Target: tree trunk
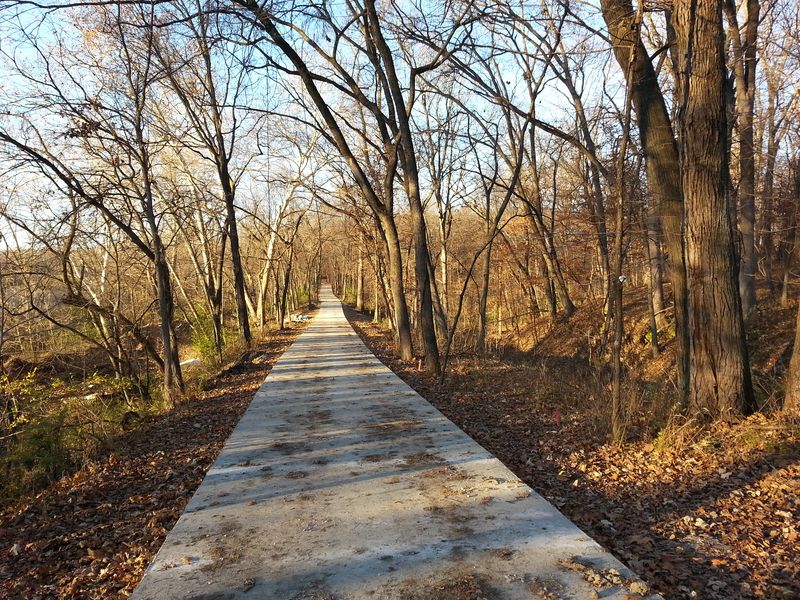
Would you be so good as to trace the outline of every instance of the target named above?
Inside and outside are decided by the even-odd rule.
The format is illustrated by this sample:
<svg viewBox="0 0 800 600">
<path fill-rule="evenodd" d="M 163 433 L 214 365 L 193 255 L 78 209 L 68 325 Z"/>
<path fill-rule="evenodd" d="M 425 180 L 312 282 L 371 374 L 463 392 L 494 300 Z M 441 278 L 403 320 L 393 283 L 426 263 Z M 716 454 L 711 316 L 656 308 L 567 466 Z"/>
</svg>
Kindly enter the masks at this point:
<svg viewBox="0 0 800 600">
<path fill-rule="evenodd" d="M 363 233 L 360 238 L 357 253 L 356 297 L 355 310 L 359 312 L 363 311 L 364 305 L 363 297 L 364 293 L 364 274 L 363 251 Z"/>
<path fill-rule="evenodd" d="M 152 258 L 155 274 L 155 281 L 158 301 L 164 365 L 163 376 L 164 387 L 163 392 L 165 400 L 174 405 L 173 391 L 177 388 L 181 393 L 185 389 L 181 371 L 177 339 L 173 334 L 174 301 L 169 267 L 155 212 L 153 191 L 151 178 L 152 172 L 149 151 L 144 135 L 143 97 L 135 97 L 136 110 L 134 118 L 134 128 L 138 153 L 137 157 L 142 175 L 142 192 L 141 199 L 143 211 L 152 241 Z"/>
<path fill-rule="evenodd" d="M 395 66 L 392 52 L 384 38 L 374 0 L 366 0 L 364 6 L 370 28 L 371 37 L 382 59 L 391 100 L 393 104 L 400 136 L 401 160 L 404 184 L 410 207 L 415 253 L 415 276 L 420 299 L 419 305 L 420 311 L 419 325 L 424 346 L 426 370 L 437 377 L 440 373 L 440 366 L 438 346 L 436 336 L 428 263 L 430 256 L 427 243 L 427 232 L 419 186 L 419 174 L 407 105 Z"/>
<path fill-rule="evenodd" d="M 408 362 L 413 361 L 414 356 L 408 308 L 405 296 L 403 281 L 402 253 L 396 229 L 393 220 L 382 215 L 381 222 L 385 237 L 388 259 L 388 272 L 395 328 L 395 341 L 396 349 L 402 360 Z"/>
<path fill-rule="evenodd" d="M 542 253 L 541 260 L 536 261 L 537 268 L 536 269 L 538 278 L 542 281 L 542 293 L 537 293 L 536 296 L 539 307 L 539 311 L 543 313 L 547 312 L 551 325 L 554 324 L 557 318 L 557 302 L 555 293 L 552 282 L 552 278 L 545 259 L 545 253 Z M 547 301 L 547 306 L 543 307 L 540 302 L 543 295 Z"/>
<path fill-rule="evenodd" d="M 258 291 L 256 312 L 256 316 L 259 327 L 263 328 L 266 324 L 267 320 L 267 311 L 266 307 L 270 277 L 272 270 L 274 259 L 274 255 L 278 229 L 281 225 L 283 209 L 281 209 L 276 223 L 271 230 L 267 245 L 266 252 L 265 264 L 260 274 L 258 284 Z"/>
<path fill-rule="evenodd" d="M 407 194 L 410 204 L 414 243 L 414 258 L 415 276 L 419 298 L 419 326 L 424 347 L 425 365 L 426 370 L 437 377 L 440 373 L 440 367 L 438 345 L 436 336 L 431 287 L 428 266 L 430 258 L 427 242 L 427 231 L 419 191 L 419 182 L 416 162 L 413 156 L 413 147 L 404 148 L 404 176 Z M 410 137 L 410 130 L 406 133 Z"/>
<path fill-rule="evenodd" d="M 774 292 L 777 288 L 774 278 L 773 216 L 774 183 L 775 167 L 778 149 L 777 136 L 775 121 L 776 110 L 774 98 L 770 90 L 766 120 L 767 136 L 767 147 L 763 177 L 760 222 L 761 237 L 759 245 L 762 249 L 765 275 L 770 291 Z"/>
<path fill-rule="evenodd" d="M 442 309 L 444 313 L 446 322 L 450 312 L 449 305 L 448 253 L 447 248 L 446 229 L 445 224 L 440 220 L 440 227 L 441 247 L 439 255 L 439 267 L 441 284 L 440 289 L 441 301 Z"/>
<path fill-rule="evenodd" d="M 741 236 L 741 262 L 739 266 L 739 286 L 742 302 L 742 309 L 745 321 L 749 321 L 756 304 L 755 278 L 757 266 L 757 259 L 755 247 L 755 166 L 754 139 L 754 111 L 756 76 L 756 63 L 757 37 L 760 7 L 759 0 L 747 0 L 747 13 L 743 40 L 738 24 L 735 4 L 726 1 L 725 6 L 731 32 L 730 38 L 732 42 L 734 53 L 734 71 L 736 79 L 735 98 L 739 139 L 739 180 L 738 193 L 740 212 L 739 217 L 739 229 Z"/>
<path fill-rule="evenodd" d="M 431 284 L 432 297 L 435 321 L 436 322 L 437 338 L 446 339 L 448 328 L 447 314 L 444 308 L 443 301 L 440 292 L 439 286 L 436 280 L 436 269 L 431 256 L 429 263 L 429 276 Z"/>
<path fill-rule="evenodd" d="M 792 355 L 788 371 L 786 377 L 784 403 L 783 408 L 785 412 L 796 415 L 800 413 L 800 303 L 798 303 L 794 344 Z"/>
<path fill-rule="evenodd" d="M 228 234 L 231 252 L 231 261 L 234 278 L 234 286 L 238 321 L 242 337 L 246 345 L 250 346 L 252 339 L 245 295 L 244 273 L 242 264 L 238 232 L 238 227 L 234 201 L 235 197 L 234 185 L 228 170 L 227 161 L 222 161 L 219 167 L 219 175 L 225 199 Z"/>
<path fill-rule="evenodd" d="M 663 276 L 663 260 L 660 240 L 661 234 L 657 215 L 649 208 L 645 220 L 646 249 L 648 264 L 648 274 L 651 297 L 657 328 L 665 326 L 663 313 L 664 307 Z"/>
<path fill-rule="evenodd" d="M 665 101 L 654 69 L 634 23 L 634 14 L 630 0 L 601 0 L 601 6 L 604 19 L 609 29 L 616 58 L 622 69 L 632 68 L 632 81 L 631 97 L 636 114 L 642 147 L 645 157 L 649 189 L 657 208 L 667 253 L 666 260 L 667 270 L 673 290 L 676 337 L 676 363 L 679 394 L 682 403 L 688 395 L 689 369 L 689 340 L 686 273 L 683 232 L 684 201 L 681 186 L 679 155 Z M 636 50 L 632 63 L 630 54 L 635 45 Z"/>
<path fill-rule="evenodd" d="M 490 238 L 487 242 L 483 255 L 481 265 L 481 273 L 479 291 L 478 311 L 479 323 L 478 331 L 475 344 L 475 351 L 481 356 L 485 355 L 486 349 L 487 317 L 488 300 L 490 284 L 492 241 L 493 237 L 490 232 Z"/>
<path fill-rule="evenodd" d="M 686 214 L 686 264 L 689 287 L 689 357 L 692 370 L 688 398 L 690 412 L 702 418 L 730 420 L 755 408 L 740 300 L 733 234 L 729 213 L 729 179 L 726 146 L 727 119 L 725 99 L 726 74 L 721 1 L 676 0 L 674 22 L 683 77 L 684 101 L 681 109 L 682 175 Z"/>
<path fill-rule="evenodd" d="M 292 239 L 289 250 L 288 264 L 285 269 L 278 310 L 278 328 L 282 331 L 285 327 L 285 320 L 287 312 L 287 295 L 291 280 L 291 276 L 294 256 L 294 239 Z"/>
<path fill-rule="evenodd" d="M 780 302 L 782 306 L 787 306 L 789 302 L 789 289 L 791 274 L 792 263 L 796 247 L 797 235 L 797 227 L 798 207 L 800 207 L 800 156 L 793 159 L 790 167 L 793 179 L 793 197 L 789 201 L 788 216 L 786 230 L 781 245 L 781 263 L 782 285 Z"/>
<path fill-rule="evenodd" d="M 645 216 L 646 225 L 643 229 L 645 238 L 644 245 L 648 266 L 647 270 L 648 274 L 649 323 L 651 336 L 650 343 L 653 356 L 657 357 L 660 353 L 658 334 L 659 328 L 664 325 L 663 304 L 663 292 L 661 270 L 660 247 L 658 243 L 656 226 L 658 219 L 651 219 L 649 214 Z"/>
<path fill-rule="evenodd" d="M 379 273 L 377 266 L 376 266 L 375 270 L 373 304 L 373 317 L 372 322 L 377 324 L 380 320 L 380 287 L 381 285 Z M 375 258 L 377 264 L 377 260 L 378 262 L 378 257 Z"/>
</svg>

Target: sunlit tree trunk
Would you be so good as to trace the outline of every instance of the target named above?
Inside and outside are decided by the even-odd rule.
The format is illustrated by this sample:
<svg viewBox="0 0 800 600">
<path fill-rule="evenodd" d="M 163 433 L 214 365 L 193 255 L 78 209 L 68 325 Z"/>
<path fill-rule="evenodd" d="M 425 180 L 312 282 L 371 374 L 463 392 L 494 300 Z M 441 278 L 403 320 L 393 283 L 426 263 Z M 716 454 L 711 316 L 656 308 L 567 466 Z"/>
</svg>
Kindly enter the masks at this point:
<svg viewBox="0 0 800 600">
<path fill-rule="evenodd" d="M 602 0 L 601 5 L 604 19 L 608 27 L 616 60 L 624 70 L 631 64 L 632 74 L 631 97 L 636 114 L 642 149 L 645 155 L 649 188 L 658 212 L 666 249 L 666 265 L 673 292 L 676 339 L 676 360 L 679 395 L 683 401 L 688 393 L 689 371 L 689 341 L 686 266 L 685 267 L 683 229 L 684 201 L 681 186 L 679 154 L 665 100 L 654 69 L 637 29 L 633 26 L 634 12 L 630 0 Z M 637 49 L 631 63 L 631 51 Z"/>
<path fill-rule="evenodd" d="M 686 213 L 686 265 L 689 284 L 689 354 L 691 369 L 688 401 L 691 412 L 701 418 L 730 420 L 755 409 L 738 285 L 738 272 L 729 209 L 729 178 L 726 142 L 727 122 L 725 99 L 726 74 L 721 0 L 710 0 L 698 3 L 693 0 L 678 0 L 675 4 L 674 22 L 683 77 L 683 97 L 680 111 L 682 151 L 682 176 Z"/>
<path fill-rule="evenodd" d="M 780 301 L 782 306 L 787 306 L 789 302 L 789 292 L 792 264 L 796 249 L 797 241 L 798 210 L 800 206 L 800 156 L 796 156 L 791 162 L 790 170 L 792 178 L 792 192 L 793 198 L 789 201 L 788 216 L 784 235 L 781 244 L 781 269 L 782 281 Z"/>
<path fill-rule="evenodd" d="M 363 298 L 364 294 L 364 272 L 363 249 L 363 233 L 359 239 L 357 251 L 357 262 L 356 285 L 356 299 L 355 310 L 361 312 L 364 307 L 364 302 Z"/>
</svg>

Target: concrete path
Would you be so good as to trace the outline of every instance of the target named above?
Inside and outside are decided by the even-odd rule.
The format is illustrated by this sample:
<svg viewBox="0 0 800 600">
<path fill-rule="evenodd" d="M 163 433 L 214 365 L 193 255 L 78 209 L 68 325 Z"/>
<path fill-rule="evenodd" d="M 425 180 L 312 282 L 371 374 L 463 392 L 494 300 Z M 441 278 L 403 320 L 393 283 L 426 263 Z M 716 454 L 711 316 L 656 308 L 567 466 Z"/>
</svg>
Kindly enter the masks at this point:
<svg viewBox="0 0 800 600">
<path fill-rule="evenodd" d="M 339 600 L 478 600 L 634 598 L 644 590 L 628 570 L 377 360 L 353 331 L 329 288 L 323 289 L 320 311 L 309 327 L 276 364 L 168 537 L 133 596 L 134 600 L 202 599 Z"/>
</svg>

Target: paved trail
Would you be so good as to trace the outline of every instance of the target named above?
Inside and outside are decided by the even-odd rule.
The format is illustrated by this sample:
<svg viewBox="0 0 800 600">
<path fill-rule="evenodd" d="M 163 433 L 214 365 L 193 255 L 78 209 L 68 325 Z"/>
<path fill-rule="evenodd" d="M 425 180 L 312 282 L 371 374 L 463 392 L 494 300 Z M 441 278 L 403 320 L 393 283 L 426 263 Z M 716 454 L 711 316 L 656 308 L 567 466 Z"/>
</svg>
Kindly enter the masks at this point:
<svg viewBox="0 0 800 600">
<path fill-rule="evenodd" d="M 339 600 L 485 600 L 622 598 L 640 589 L 629 581 L 635 576 L 384 366 L 366 348 L 345 319 L 339 301 L 325 287 L 319 313 L 309 327 L 276 364 L 167 539 L 133 596 L 134 600 L 202 599 Z"/>
</svg>

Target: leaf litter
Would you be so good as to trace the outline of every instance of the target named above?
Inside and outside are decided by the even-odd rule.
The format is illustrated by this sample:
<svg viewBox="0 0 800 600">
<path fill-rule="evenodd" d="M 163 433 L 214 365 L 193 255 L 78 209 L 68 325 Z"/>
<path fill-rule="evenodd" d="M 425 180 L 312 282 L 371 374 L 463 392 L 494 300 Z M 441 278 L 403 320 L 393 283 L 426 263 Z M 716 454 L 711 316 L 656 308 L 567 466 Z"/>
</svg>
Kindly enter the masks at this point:
<svg viewBox="0 0 800 600">
<path fill-rule="evenodd" d="M 115 441 L 112 450 L 96 455 L 83 469 L 58 481 L 37 495 L 0 509 L 0 597 L 36 600 L 48 598 L 78 598 L 114 600 L 128 597 L 220 451 L 224 443 L 277 359 L 299 335 L 302 327 L 272 334 L 270 339 L 212 380 L 200 398 L 183 403 L 170 412 L 144 421 L 139 427 Z"/>
</svg>

